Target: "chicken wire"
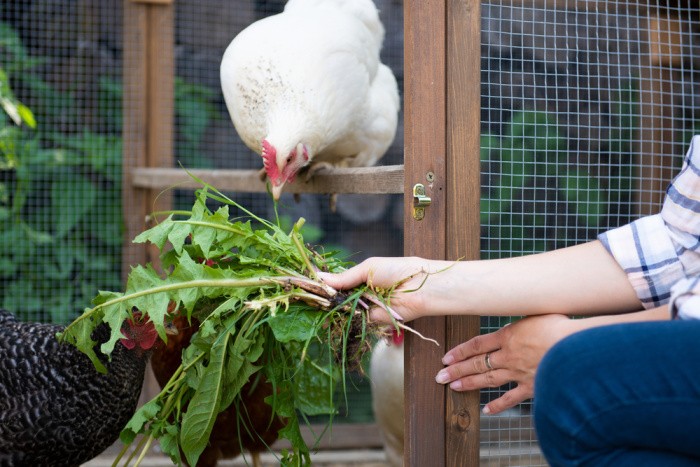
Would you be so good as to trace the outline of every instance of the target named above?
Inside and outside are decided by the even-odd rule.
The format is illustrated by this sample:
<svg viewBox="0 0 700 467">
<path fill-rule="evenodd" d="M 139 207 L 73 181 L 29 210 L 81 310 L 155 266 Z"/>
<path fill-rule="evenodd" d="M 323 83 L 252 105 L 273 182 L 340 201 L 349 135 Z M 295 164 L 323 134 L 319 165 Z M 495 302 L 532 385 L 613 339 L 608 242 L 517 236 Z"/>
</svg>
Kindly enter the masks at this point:
<svg viewBox="0 0 700 467">
<path fill-rule="evenodd" d="M 286 0 L 208 0 L 204 2 L 186 1 L 176 2 L 176 96 L 182 96 L 182 101 L 177 106 L 175 158 L 186 167 L 201 168 L 258 169 L 262 167 L 261 158 L 245 146 L 234 130 L 220 90 L 219 69 L 222 55 L 235 35 L 254 21 L 282 11 Z M 280 203 L 280 215 L 291 222 L 300 217 L 305 217 L 311 241 L 323 244 L 325 248 L 340 250 L 348 259 L 357 262 L 372 255 L 402 255 L 403 210 L 401 196 L 365 195 L 338 195 L 336 212 L 331 211 L 329 199 L 326 195 L 303 194 L 296 202 L 291 194 L 283 194 Z M 374 0 L 381 12 L 381 19 L 387 32 L 381 59 L 392 69 L 401 87 L 403 71 L 403 2 L 394 0 Z M 273 206 L 267 194 L 239 194 L 230 194 L 235 200 L 262 216 L 270 219 L 274 218 Z M 396 139 L 380 164 L 400 164 L 403 157 L 403 135 L 400 127 Z M 183 206 L 190 204 L 190 193 L 179 193 L 175 201 Z"/>
<path fill-rule="evenodd" d="M 0 214 L 0 305 L 26 320 L 67 322 L 82 312 L 99 289 L 116 290 L 120 288 L 121 212 L 121 108 L 118 83 L 121 71 L 119 46 L 121 26 L 120 1 L 95 2 L 3 0 L 0 4 L 0 68 L 7 80 L 0 84 L 2 99 L 10 98 L 8 85 L 15 97 L 33 111 L 37 124 L 35 130 L 25 125 L 18 127 L 0 111 Z"/>
<path fill-rule="evenodd" d="M 122 107 L 143 109 L 146 103 L 132 100 L 122 87 L 123 75 L 136 70 L 124 69 L 124 0 L 3 0 L 0 4 L 0 68 L 7 76 L 14 97 L 32 110 L 38 123 L 36 131 L 23 126 L 14 141 L 18 149 L 14 166 L 3 157 L 0 172 L 0 304 L 24 320 L 67 323 L 83 312 L 100 290 L 123 290 L 121 263 L 134 264 L 134 258 L 122 257 L 124 217 L 132 215 L 134 195 L 126 192 L 122 204 Z M 259 169 L 262 159 L 243 144 L 234 129 L 224 103 L 219 80 L 219 65 L 225 48 L 237 33 L 254 21 L 282 10 L 285 0 L 177 0 L 175 6 L 174 156 L 171 167 L 238 169 Z M 373 255 L 402 255 L 402 196 L 340 195 L 333 213 L 327 196 L 305 194 L 297 201 L 285 194 L 280 203 L 280 216 L 289 226 L 300 217 L 305 217 L 305 240 L 321 244 L 356 262 Z M 387 35 L 383 58 L 401 82 L 403 65 L 402 32 L 402 1 L 379 0 Z M 347 397 L 342 399 L 341 422 L 373 422 L 369 380 L 350 374 Z M 262 217 L 274 219 L 272 204 L 267 194 L 229 193 L 232 198 Z M 402 130 L 381 164 L 396 164 L 402 162 Z M 175 190 L 172 207 L 190 209 L 193 200 L 192 191 Z M 1 111 L 0 130 L 15 127 Z"/>
<path fill-rule="evenodd" d="M 235 131 L 221 93 L 219 72 L 222 55 L 235 35 L 254 21 L 282 11 L 286 0 L 192 0 L 176 2 L 175 52 L 176 82 L 175 161 L 189 168 L 258 169 L 262 167 L 261 158 L 245 145 Z M 402 254 L 403 214 L 401 195 L 338 195 L 334 213 L 327 195 L 302 194 L 296 201 L 291 194 L 282 194 L 279 205 L 279 215 L 289 228 L 301 216 L 306 220 L 304 235 L 306 242 L 322 245 L 325 250 L 334 250 L 356 263 L 369 256 L 397 256 Z M 381 12 L 381 19 L 387 31 L 382 59 L 392 70 L 401 84 L 403 71 L 403 2 L 391 0 L 374 0 Z M 369 423 L 373 421 L 369 379 L 351 374 L 346 394 L 341 397 L 340 417 L 335 417 L 335 423 Z M 264 218 L 275 219 L 275 214 L 269 195 L 264 193 L 227 193 L 231 198 Z M 400 164 L 403 157 L 403 135 L 400 127 L 396 139 L 380 164 Z M 174 202 L 177 208 L 190 208 L 192 203 L 191 191 L 177 191 Z"/>
<path fill-rule="evenodd" d="M 679 164 L 697 124 L 696 5 L 692 2 L 658 3 L 561 1 L 547 3 L 494 1 L 482 3 L 482 216 L 482 258 L 498 258 L 544 251 L 590 240 L 602 231 L 658 209 L 664 187 Z M 121 204 L 122 86 L 122 0 L 4 0 L 0 5 L 0 64 L 16 97 L 36 114 L 37 130 L 23 128 L 14 139 L 17 156 L 13 166 L 3 159 L 0 169 L 0 287 L 2 305 L 24 319 L 66 322 L 77 316 L 99 289 L 120 290 L 122 213 L 130 208 Z M 218 73 L 221 55 L 232 38 L 247 24 L 282 9 L 283 0 L 177 0 L 176 11 L 175 156 L 173 162 L 189 168 L 260 168 L 260 160 L 237 138 L 221 96 Z M 326 196 L 304 194 L 298 204 L 289 195 L 283 196 L 281 214 L 292 221 L 301 216 L 308 220 L 310 240 L 341 250 L 356 262 L 370 255 L 402 255 L 402 196 L 340 195 L 337 212 L 330 211 Z M 543 465 L 530 424 L 530 403 L 525 403 L 499 417 L 483 417 L 481 454 L 483 465 Z M 382 58 L 393 70 L 402 89 L 403 78 L 403 3 L 398 0 L 376 0 L 387 32 Z M 371 421 L 367 380 L 356 380 L 359 390 L 349 399 L 351 421 Z M 264 217 L 272 217 L 268 197 L 258 194 L 235 194 L 235 199 Z M 660 61 L 650 61 L 649 17 L 660 18 L 655 30 L 670 32 L 658 36 Z M 403 131 L 400 125 L 395 142 L 381 164 L 402 163 Z M 190 207 L 191 192 L 176 192 L 175 207 Z M 504 325 L 504 319 L 482 318 L 484 333 Z M 482 392 L 482 403 L 503 393 L 501 388 Z M 3 129 L 13 125 L 3 116 Z"/>
<path fill-rule="evenodd" d="M 681 164 L 690 139 L 698 123 L 697 26 L 697 2 L 661 2 L 494 1 L 482 3 L 481 112 L 482 212 L 482 258 L 500 258 L 540 252 L 593 240 L 600 232 L 626 223 L 642 215 L 659 211 L 664 189 Z M 536 437 L 531 428 L 531 402 L 527 402 L 498 417 L 482 417 L 481 459 L 502 459 L 493 465 L 546 465 L 536 447 Z M 482 332 L 496 331 L 510 319 L 482 318 Z M 482 403 L 500 396 L 508 387 L 482 391 Z"/>
</svg>

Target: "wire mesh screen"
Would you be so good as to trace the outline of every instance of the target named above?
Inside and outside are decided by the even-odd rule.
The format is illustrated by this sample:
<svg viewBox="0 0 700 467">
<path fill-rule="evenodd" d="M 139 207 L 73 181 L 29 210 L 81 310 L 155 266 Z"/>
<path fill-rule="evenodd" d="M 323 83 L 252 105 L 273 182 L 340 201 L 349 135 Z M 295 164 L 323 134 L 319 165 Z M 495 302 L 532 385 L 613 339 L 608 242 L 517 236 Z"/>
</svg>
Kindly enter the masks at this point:
<svg viewBox="0 0 700 467">
<path fill-rule="evenodd" d="M 666 185 L 679 166 L 690 138 L 698 126 L 697 9 L 696 2 L 528 1 L 494 1 L 482 3 L 482 110 L 481 133 L 482 187 L 482 257 L 486 259 L 534 253 L 588 241 L 602 231 L 658 210 Z M 121 290 L 121 257 L 123 220 L 133 206 L 122 203 L 122 106 L 137 107 L 147 103 L 125 100 L 123 58 L 123 2 L 119 0 L 3 0 L 0 7 L 0 229 L 0 304 L 27 320 L 66 322 L 76 317 L 99 290 Z M 250 23 L 281 10 L 285 0 L 176 0 L 173 167 L 259 169 L 262 161 L 237 137 L 223 101 L 219 80 L 220 58 L 231 39 Z M 290 224 L 299 217 L 307 218 L 306 240 L 339 250 L 354 262 L 373 255 L 402 255 L 402 196 L 341 195 L 334 213 L 326 196 L 302 195 L 298 202 L 287 194 L 282 198 L 280 213 Z M 525 403 L 501 416 L 482 418 L 482 463 L 486 465 L 543 465 L 530 424 L 530 403 Z M 376 0 L 386 31 L 382 60 L 389 65 L 403 88 L 403 1 Z M 370 396 L 367 379 L 356 379 L 357 390 L 349 395 L 348 421 L 371 421 Z M 229 195 L 262 217 L 274 217 L 268 195 L 239 193 Z M 400 125 L 395 141 L 381 164 L 400 164 L 403 160 L 403 131 Z M 175 191 L 174 207 L 191 207 L 192 192 Z M 507 322 L 503 319 L 483 318 L 483 332 L 493 331 Z M 482 402 L 504 393 L 502 388 L 483 392 Z"/>
<path fill-rule="evenodd" d="M 219 75 L 221 59 L 227 46 L 240 31 L 255 21 L 282 11 L 286 0 L 208 0 L 206 1 L 176 1 L 176 11 L 175 156 L 173 163 L 192 168 L 262 169 L 262 158 L 244 144 L 234 128 L 223 99 Z M 331 207 L 330 198 L 325 195 L 303 194 L 296 199 L 290 194 L 282 194 L 279 205 L 279 216 L 289 228 L 300 216 L 306 220 L 304 235 L 307 242 L 322 245 L 325 250 L 335 250 L 354 263 L 373 255 L 393 256 L 402 254 L 403 209 L 401 196 L 340 194 L 337 198 L 334 212 Z M 386 31 L 382 60 L 392 69 L 398 81 L 402 82 L 403 64 L 402 20 L 404 4 L 399 1 L 381 0 L 377 2 Z M 373 422 L 369 379 L 352 374 L 338 422 Z M 269 195 L 260 193 L 228 193 L 232 198 L 262 217 L 274 220 L 275 212 Z M 380 164 L 399 164 L 403 157 L 403 137 L 399 128 L 396 139 Z M 176 207 L 191 208 L 192 192 L 178 191 L 175 198 Z"/>
<path fill-rule="evenodd" d="M 241 0 L 235 1 L 209 0 L 205 2 L 176 2 L 176 74 L 176 162 L 194 168 L 260 169 L 262 164 L 261 158 L 245 145 L 235 131 L 224 102 L 219 79 L 219 67 L 223 53 L 235 35 L 255 21 L 282 11 L 286 0 Z M 320 242 L 327 248 L 339 249 L 350 259 L 357 262 L 371 255 L 400 255 L 403 218 L 401 196 L 339 195 L 334 213 L 326 195 L 301 195 L 296 201 L 292 195 L 286 194 L 281 197 L 280 215 L 291 222 L 302 216 L 306 219 L 311 242 Z M 402 1 L 382 0 L 376 2 L 387 33 L 381 59 L 392 69 L 398 81 L 402 81 L 403 66 Z M 239 193 L 232 196 L 239 202 L 266 218 L 274 218 L 273 206 L 268 195 Z M 379 164 L 397 164 L 403 162 L 403 132 L 399 129 L 395 142 Z M 189 203 L 190 193 L 178 193 L 177 203 Z"/>
<path fill-rule="evenodd" d="M 66 322 L 78 315 L 99 289 L 118 290 L 120 286 L 121 212 L 121 141 L 119 89 L 120 64 L 119 47 L 121 23 L 119 2 L 3 1 L 0 5 L 0 97 L 4 111 L 0 111 L 0 298 L 3 307 L 28 320 Z"/>
<path fill-rule="evenodd" d="M 135 99 L 122 86 L 123 74 L 136 71 L 124 66 L 123 1 L 13 0 L 0 4 L 0 99 L 8 99 L 18 109 L 30 109 L 38 123 L 34 129 L 3 112 L 0 118 L 0 297 L 3 306 L 25 320 L 67 323 L 88 307 L 99 290 L 123 290 L 121 263 L 132 264 L 133 258 L 122 257 L 123 216 L 130 216 L 135 198 L 131 192 L 124 193 L 122 205 L 122 108 L 143 109 L 149 103 Z M 285 0 L 184 0 L 175 2 L 175 58 L 173 167 L 252 169 L 262 168 L 261 158 L 242 143 L 233 126 L 224 103 L 219 80 L 219 65 L 225 48 L 237 33 L 254 21 L 283 10 Z M 371 255 L 401 255 L 402 207 L 401 196 L 339 195 L 334 213 L 326 196 L 303 195 L 298 202 L 286 194 L 280 202 L 280 216 L 289 226 L 300 217 L 305 217 L 305 240 L 323 245 L 357 262 Z M 403 54 L 402 43 L 402 1 L 379 1 L 388 38 L 382 56 L 401 82 Z M 343 414 L 349 422 L 372 422 L 369 382 L 352 374 Z M 273 219 L 275 214 L 267 194 L 228 194 L 261 217 Z M 382 163 L 395 164 L 402 162 L 402 130 Z M 190 208 L 194 199 L 191 191 L 176 191 L 173 197 L 173 208 Z"/>
<path fill-rule="evenodd" d="M 482 191 L 482 258 L 499 258 L 535 253 L 593 240 L 598 233 L 659 210 L 664 190 L 681 163 L 692 134 L 698 123 L 696 2 L 658 2 L 494 1 L 482 3 L 482 112 L 481 131 Z M 482 419 L 482 459 L 507 455 L 502 465 L 543 465 L 530 424 L 531 403 L 525 403 L 499 417 Z M 483 332 L 494 331 L 506 323 L 507 319 L 483 318 Z M 504 388 L 482 392 L 482 402 L 503 395 Z"/>
</svg>

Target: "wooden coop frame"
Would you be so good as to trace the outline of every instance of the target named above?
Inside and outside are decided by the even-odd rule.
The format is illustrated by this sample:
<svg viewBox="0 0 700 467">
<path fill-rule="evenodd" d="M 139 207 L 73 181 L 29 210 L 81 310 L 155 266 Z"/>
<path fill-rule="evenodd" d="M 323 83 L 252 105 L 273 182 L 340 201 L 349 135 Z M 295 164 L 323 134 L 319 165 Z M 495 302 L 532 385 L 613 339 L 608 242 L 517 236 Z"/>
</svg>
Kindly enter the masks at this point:
<svg viewBox="0 0 700 467">
<path fill-rule="evenodd" d="M 404 0 L 404 111 L 405 165 L 336 170 L 315 176 L 310 183 L 298 182 L 284 188 L 290 193 L 404 193 L 404 254 L 439 259 L 478 259 L 480 254 L 479 198 L 480 194 L 480 57 L 481 2 L 477 0 Z M 124 257 L 139 263 L 157 260 L 157 252 L 130 241 L 146 227 L 146 216 L 154 210 L 168 209 L 171 199 L 160 191 L 173 186 L 196 187 L 183 170 L 172 168 L 174 112 L 174 0 L 124 0 L 124 107 L 123 184 L 125 231 Z M 405 350 L 405 466 L 450 466 L 479 465 L 480 417 L 478 392 L 458 393 L 434 382 L 433 377 L 441 367 L 440 358 L 447 349 L 480 333 L 479 317 L 438 317 L 417 319 L 413 324 L 418 331 L 439 341 L 440 347 L 407 335 Z M 642 104 L 643 128 L 663 133 L 668 131 L 667 105 L 663 101 L 663 84 L 673 72 L 673 56 L 681 46 L 677 20 L 654 13 L 648 20 L 648 61 L 659 74 L 647 77 Z M 266 192 L 255 170 L 195 170 L 191 171 L 224 191 Z M 321 448 L 345 449 L 380 446 L 376 425 L 334 426 L 333 440 L 321 442 Z M 669 148 L 662 143 L 640 149 L 642 167 L 652 167 L 643 180 L 668 179 L 671 175 L 658 163 Z M 422 221 L 413 218 L 413 186 L 422 183 L 431 202 Z M 540 4 L 555 7 L 574 3 L 582 8 L 605 8 L 606 2 L 570 2 L 543 0 Z M 646 194 L 639 201 L 641 215 L 647 206 L 661 201 Z M 144 395 L 150 399 L 157 391 L 153 377 L 148 378 Z M 129 264 L 123 264 L 123 278 L 128 274 Z"/>
</svg>

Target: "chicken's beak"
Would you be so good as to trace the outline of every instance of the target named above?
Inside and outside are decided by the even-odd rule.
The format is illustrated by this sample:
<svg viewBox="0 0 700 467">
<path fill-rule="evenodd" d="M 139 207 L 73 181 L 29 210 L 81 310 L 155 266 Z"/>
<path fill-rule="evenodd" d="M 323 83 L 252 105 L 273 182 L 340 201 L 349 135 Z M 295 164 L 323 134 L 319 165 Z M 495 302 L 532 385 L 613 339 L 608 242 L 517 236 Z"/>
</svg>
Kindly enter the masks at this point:
<svg viewBox="0 0 700 467">
<path fill-rule="evenodd" d="M 273 184 L 271 190 L 274 201 L 278 201 L 280 197 L 285 183 L 283 182 L 282 182 L 277 185 Z"/>
<path fill-rule="evenodd" d="M 167 320 L 164 324 L 166 335 L 171 336 L 178 335 L 179 331 L 176 326 L 171 322 L 167 322 Z"/>
</svg>

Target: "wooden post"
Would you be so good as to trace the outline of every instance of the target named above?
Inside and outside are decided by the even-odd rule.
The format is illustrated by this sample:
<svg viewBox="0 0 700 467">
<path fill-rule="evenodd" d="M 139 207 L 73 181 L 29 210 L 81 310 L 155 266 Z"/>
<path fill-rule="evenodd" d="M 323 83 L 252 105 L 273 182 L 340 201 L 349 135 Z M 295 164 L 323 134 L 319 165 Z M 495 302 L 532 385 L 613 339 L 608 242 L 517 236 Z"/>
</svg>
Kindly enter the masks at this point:
<svg viewBox="0 0 700 467">
<path fill-rule="evenodd" d="M 123 108 L 123 205 L 125 228 L 122 275 L 125 281 L 132 264 L 158 261 L 157 252 L 132 243 L 133 238 L 146 227 L 146 216 L 153 211 L 170 209 L 171 200 L 169 195 L 160 195 L 155 190 L 134 188 L 132 171 L 138 167 L 171 167 L 173 158 L 174 94 L 174 8 L 173 4 L 143 3 L 124 0 L 124 55 L 123 78 L 124 89 Z"/>
<path fill-rule="evenodd" d="M 639 184 L 636 191 L 637 197 L 636 205 L 639 215 L 649 215 L 659 212 L 666 189 L 677 169 L 674 165 L 674 158 L 675 115 L 676 109 L 673 100 L 673 83 L 677 81 L 675 67 L 680 65 L 683 58 L 683 37 L 689 37 L 689 32 L 685 30 L 680 18 L 650 11 L 645 30 L 647 35 L 642 52 L 640 84 L 640 139 L 637 165 L 640 169 L 638 176 Z"/>
<path fill-rule="evenodd" d="M 405 5 L 405 97 L 405 156 L 404 160 L 405 216 L 404 253 L 435 259 L 477 258 L 479 253 L 479 135 L 480 5 L 474 0 L 406 0 Z M 479 429 L 478 394 L 447 394 L 447 388 L 435 383 L 433 377 L 442 367 L 440 360 L 448 346 L 461 342 L 478 333 L 478 318 L 453 318 L 435 317 L 416 320 L 413 325 L 418 331 L 440 342 L 440 347 L 407 334 L 405 350 L 405 462 L 406 466 L 479 465 Z M 412 190 L 416 183 L 424 184 L 431 203 L 421 221 L 412 217 Z"/>
<path fill-rule="evenodd" d="M 147 61 L 147 46 L 148 34 L 147 7 L 125 0 L 124 4 L 123 57 L 123 112 L 122 203 L 123 218 L 125 227 L 122 266 L 122 279 L 125 284 L 132 263 L 145 263 L 146 257 L 144 249 L 131 243 L 134 236 L 143 230 L 146 208 L 146 191 L 132 189 L 132 168 L 146 166 L 147 154 Z"/>
<path fill-rule="evenodd" d="M 478 260 L 480 256 L 480 136 L 481 102 L 480 74 L 481 70 L 481 3 L 477 0 L 447 0 L 447 61 L 446 65 L 447 99 L 446 138 L 447 143 L 446 160 L 446 226 L 445 257 L 449 260 Z M 447 389 L 445 415 L 445 443 L 446 467 L 456 467 L 479 464 L 480 421 L 479 400 L 479 390 L 461 394 Z M 480 319 L 476 316 L 467 316 L 446 318 L 445 351 L 480 333 Z"/>
<path fill-rule="evenodd" d="M 133 170 L 138 167 L 171 167 L 173 159 L 174 86 L 174 5 L 168 4 L 140 3 L 124 0 L 123 128 L 122 207 L 125 228 L 122 264 L 122 279 L 125 284 L 132 264 L 158 263 L 158 250 L 153 246 L 146 247 L 132 243 L 133 238 L 145 229 L 147 216 L 150 212 L 171 209 L 171 197 L 155 190 L 133 187 Z M 140 402 L 146 402 L 160 391 L 149 366 L 147 370 Z"/>
</svg>

